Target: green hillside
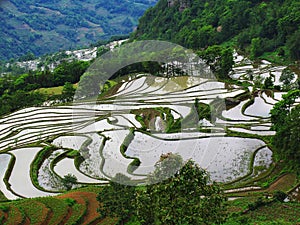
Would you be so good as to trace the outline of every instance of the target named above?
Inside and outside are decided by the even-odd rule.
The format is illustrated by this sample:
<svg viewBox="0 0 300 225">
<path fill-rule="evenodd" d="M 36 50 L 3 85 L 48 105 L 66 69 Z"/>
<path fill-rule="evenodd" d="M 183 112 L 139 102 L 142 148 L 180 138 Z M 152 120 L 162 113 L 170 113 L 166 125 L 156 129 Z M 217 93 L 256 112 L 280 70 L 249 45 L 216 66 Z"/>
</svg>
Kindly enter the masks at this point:
<svg viewBox="0 0 300 225">
<path fill-rule="evenodd" d="M 118 60 L 108 57 L 98 61 L 63 60 L 53 71 L 39 69 L 21 74 L 12 71 L 0 75 L 0 175 L 0 224 L 24 225 L 33 224 L 93 224 L 155 225 L 200 224 L 245 225 L 249 224 L 272 225 L 278 224 L 289 225 L 300 224 L 300 151 L 299 147 L 300 133 L 300 0 L 160 0 L 153 8 L 149 8 L 140 19 L 138 27 L 131 35 L 131 41 L 153 39 L 174 42 L 194 50 L 214 72 L 217 79 L 197 77 L 176 69 L 170 62 L 166 67 L 155 61 L 148 60 L 140 56 L 138 52 L 120 45 L 114 51 L 133 58 L 138 58 L 143 63 L 134 63 L 120 69 L 102 85 L 98 81 L 80 82 L 86 77 L 92 77 L 93 65 L 98 65 L 97 75 L 106 75 L 105 71 L 118 66 Z M 136 20 L 146 8 L 157 0 L 113 0 L 109 2 L 90 0 L 11 0 L 0 3 L 0 17 L 4 22 L 0 34 L 0 58 L 20 57 L 30 51 L 37 55 L 96 42 L 111 35 L 129 33 L 137 24 Z M 91 98 L 86 94 L 80 95 L 80 88 L 92 96 L 101 93 L 97 98 Z M 267 56 L 275 57 L 275 61 L 258 60 Z M 80 98 L 72 102 L 76 87 Z M 185 161 L 180 155 L 191 157 L 193 161 Z M 105 47 L 99 47 L 98 54 L 106 51 Z M 55 196 L 40 197 L 50 193 Z"/>
<path fill-rule="evenodd" d="M 300 2 L 297 0 L 271 0 L 267 1 L 255 0 L 214 0 L 210 1 L 196 0 L 160 0 L 154 8 L 150 8 L 141 18 L 136 32 L 131 36 L 135 39 L 158 39 L 171 41 L 194 49 L 200 49 L 212 45 L 226 42 L 230 42 L 240 49 L 245 50 L 254 57 L 258 57 L 267 52 L 272 52 L 276 51 L 281 56 L 288 57 L 293 60 L 300 60 Z"/>
<path fill-rule="evenodd" d="M 88 0 L 90 1 L 75 0 L 71 1 L 67 0 L 44 1 L 38 0 L 10 0 L 10 1 L 0 1 L 0 18 L 1 22 L 0 39 L 0 60 L 14 58 L 24 55 L 29 52 L 40 55 L 61 50 L 66 50 L 70 48 L 75 48 L 94 43 L 100 39 L 106 39 L 113 35 L 128 34 L 132 32 L 137 23 L 137 19 L 141 16 L 148 7 L 154 4 L 157 0 L 131 0 L 127 1 L 117 0 L 109 1 L 109 5 L 105 0 Z"/>
</svg>

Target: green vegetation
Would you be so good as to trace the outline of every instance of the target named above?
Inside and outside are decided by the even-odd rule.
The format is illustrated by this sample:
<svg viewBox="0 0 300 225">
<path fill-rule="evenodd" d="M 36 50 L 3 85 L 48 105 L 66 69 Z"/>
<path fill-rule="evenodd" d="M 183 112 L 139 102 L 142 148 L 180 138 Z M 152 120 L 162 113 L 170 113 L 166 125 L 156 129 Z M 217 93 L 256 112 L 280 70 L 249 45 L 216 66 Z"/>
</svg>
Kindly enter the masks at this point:
<svg viewBox="0 0 300 225">
<path fill-rule="evenodd" d="M 300 29 L 300 16 L 298 12 L 300 11 L 300 4 L 298 0 L 277 1 L 279 0 L 264 1 L 256 0 L 258 1 L 240 0 L 242 1 L 229 0 L 225 1 L 221 0 L 205 1 L 198 0 L 190 1 L 177 0 L 172 1 L 160 0 L 155 7 L 148 9 L 144 15 L 140 18 L 138 28 L 132 35 L 132 39 L 155 39 L 171 41 L 193 49 L 200 49 L 217 44 L 228 43 L 236 46 L 240 49 L 247 52 L 251 57 L 256 58 L 267 52 L 271 52 L 278 51 L 278 54 L 285 59 L 288 57 L 292 60 L 300 60 L 300 55 L 299 49 L 300 41 L 299 37 Z"/>
<path fill-rule="evenodd" d="M 285 127 L 285 120 L 286 118 L 290 113 L 292 107 L 295 102 L 295 98 L 296 100 L 300 95 L 300 90 L 298 89 L 294 90 L 292 90 L 287 93 L 288 94 L 283 95 L 283 100 L 282 100 L 275 104 L 274 108 L 271 111 L 271 121 L 273 125 L 273 129 L 276 131 L 279 131 L 284 125 Z"/>
<path fill-rule="evenodd" d="M 50 220 L 49 221 L 49 225 L 53 225 L 57 224 L 57 221 L 61 221 L 67 216 L 68 208 L 68 203 L 67 203 L 62 200 L 55 198 L 39 198 L 36 200 L 42 203 L 48 208 L 51 210 L 52 214 L 52 216 Z"/>
<path fill-rule="evenodd" d="M 30 174 L 31 172 L 31 178 L 34 185 L 39 188 L 42 189 L 39 184 L 38 179 L 38 173 L 39 169 L 42 164 L 50 155 L 53 151 L 57 149 L 56 147 L 52 146 L 46 146 L 40 151 L 39 152 L 36 156 L 31 165 L 31 169 Z"/>
<path fill-rule="evenodd" d="M 45 220 L 47 217 L 47 216 L 49 209 L 47 209 L 45 205 L 35 200 L 23 200 L 21 201 L 16 203 L 16 205 L 20 210 L 24 212 L 29 219 L 30 220 L 30 224 L 34 224 L 35 225 L 40 224 L 40 222 Z"/>
<path fill-rule="evenodd" d="M 162 155 L 160 161 L 156 164 L 156 168 L 154 172 L 148 176 L 148 185 L 139 187 L 130 186 L 131 180 L 126 176 L 119 174 L 110 182 L 110 186 L 105 186 L 96 199 L 100 202 L 99 212 L 102 216 L 119 217 L 119 224 L 123 224 L 130 219 L 135 221 L 133 224 L 204 224 L 221 223 L 224 219 L 226 210 L 224 206 L 225 198 L 219 186 L 215 183 L 211 183 L 208 174 L 193 162 L 189 161 L 184 164 L 181 156 L 171 154 Z"/>
<path fill-rule="evenodd" d="M 255 198 L 253 199 L 245 197 L 231 202 L 229 202 L 229 210 L 235 210 L 231 214 L 229 218 L 224 225 L 242 225 L 247 224 L 270 225 L 293 225 L 299 223 L 299 218 L 298 216 L 300 212 L 300 207 L 299 203 L 282 203 L 278 201 L 274 201 L 267 204 L 262 204 L 258 209 L 252 210 L 245 212 L 250 204 L 254 204 L 256 205 L 262 203 L 263 199 Z"/>
<path fill-rule="evenodd" d="M 299 160 L 300 161 L 299 141 L 300 129 L 300 105 L 295 106 L 297 107 L 291 109 L 285 116 L 283 111 L 281 117 L 282 123 L 275 121 L 274 126 L 276 130 L 276 135 L 272 138 L 272 142 L 275 148 L 275 152 L 278 159 L 285 160 L 286 164 L 297 170 L 298 174 L 300 170 Z M 277 109 L 276 104 L 272 112 L 273 119 Z M 278 105 L 288 99 L 285 99 L 278 103 Z"/>
<path fill-rule="evenodd" d="M 222 186 L 211 181 L 208 173 L 190 160 L 183 166 L 183 161 L 178 155 L 170 154 L 162 155 L 153 172 L 144 180 L 145 184 L 137 187 L 126 175 L 117 174 L 108 185 L 101 187 L 92 187 L 66 192 L 64 196 L 13 201 L 0 204 L 0 224 L 38 224 L 42 221 L 46 224 L 55 224 L 59 221 L 65 224 L 105 224 L 109 223 L 128 224 L 231 224 L 299 224 L 300 203 L 284 203 L 283 201 L 292 188 L 299 184 L 299 165 L 300 157 L 299 148 L 300 106 L 294 106 L 295 100 L 300 94 L 297 84 L 290 84 L 294 77 L 290 69 L 285 69 L 280 79 L 284 83 L 283 90 L 289 91 L 271 112 L 271 122 L 276 133 L 274 137 L 236 132 L 227 130 L 226 135 L 261 139 L 273 150 L 274 161 L 269 170 L 264 171 L 266 166 L 253 166 L 255 153 L 250 160 L 250 172 L 240 179 Z M 133 34 L 133 38 L 142 39 L 154 38 L 173 41 L 194 49 L 216 74 L 218 79 L 231 84 L 237 84 L 247 88 L 251 83 L 231 80 L 228 75 L 233 66 L 233 47 L 237 47 L 254 59 L 266 56 L 287 60 L 300 60 L 299 45 L 300 4 L 295 0 L 281 1 L 248 1 L 244 0 L 184 1 L 172 1 L 160 0 L 156 7 L 149 9 L 143 17 L 137 31 Z M 12 74 L 4 74 L 0 79 L 0 116 L 23 107 L 38 105 L 47 100 L 72 101 L 75 90 L 73 83 L 78 82 L 81 76 L 88 67 L 90 63 L 75 61 L 69 62 L 65 61 L 52 72 L 48 70 L 23 73 L 19 68 L 14 68 Z M 153 118 L 161 117 L 166 132 L 178 132 L 183 119 L 174 120 L 171 109 L 164 107 L 156 108 L 143 108 L 130 111 L 142 125 L 142 130 L 152 129 Z M 149 61 L 129 65 L 117 71 L 111 79 L 131 73 L 145 72 L 161 76 L 165 72 L 170 76 L 183 75 L 181 70 L 164 68 L 162 64 Z M 259 77 L 254 78 L 254 90 L 225 100 L 235 106 L 242 100 L 251 99 L 242 106 L 242 114 L 248 106 L 254 103 L 254 95 L 258 89 L 274 89 L 273 74 L 263 80 Z M 210 105 L 203 104 L 195 97 L 194 108 L 183 124 L 196 124 L 202 119 L 212 120 L 211 112 L 220 108 L 218 99 Z M 37 175 L 39 167 L 55 148 L 46 146 L 35 158 L 30 170 L 33 182 L 38 188 Z M 228 202 L 221 188 L 233 188 L 259 185 L 260 190 L 238 191 L 226 195 L 243 198 Z M 70 150 L 55 159 L 53 165 L 64 157 L 74 158 L 77 170 L 83 159 L 77 150 Z M 48 0 L 32 8 L 26 9 L 21 3 L 22 12 L 39 10 L 66 12 L 70 9 L 63 10 L 49 7 Z M 82 191 L 93 192 L 92 199 L 97 192 L 98 215 L 93 211 L 93 222 L 86 222 L 86 217 L 91 215 L 89 207 L 94 206 L 92 200 Z M 114 80 L 108 80 L 99 90 L 108 95 L 117 90 L 119 83 Z M 78 29 L 85 26 L 91 26 L 92 19 L 79 21 L 77 17 L 70 17 L 66 22 Z M 120 149 L 123 156 L 129 158 L 125 153 L 134 136 L 135 129 L 131 128 Z M 65 189 L 69 190 L 78 182 L 75 176 L 68 174 L 62 180 Z M 127 173 L 132 173 L 141 163 L 137 157 L 128 167 Z M 33 12 L 32 20 L 27 19 L 25 25 L 46 27 L 42 19 L 40 25 L 32 23 L 38 16 Z M 13 166 L 13 159 L 4 180 L 8 185 L 8 178 Z M 233 126 L 250 129 L 253 124 L 237 124 Z M 116 10 L 123 10 L 128 2 L 124 3 L 116 0 L 120 7 Z M 132 24 L 132 19 L 128 17 L 122 22 L 126 25 Z M 35 56 L 30 53 L 22 58 L 27 61 Z M 84 150 L 92 141 L 88 140 L 79 151 Z M 128 10 L 136 4 L 142 4 L 146 1 L 140 0 L 131 5 Z M 108 11 L 113 12 L 112 6 L 105 6 Z M 100 48 L 99 55 L 107 50 Z M 77 35 L 68 33 L 74 39 Z M 129 55 L 133 52 L 122 52 Z M 1 199 L 6 200 L 1 194 Z"/>
<path fill-rule="evenodd" d="M 83 2 L 79 0 L 74 0 L 69 4 L 62 0 L 50 1 L 46 1 L 30 0 L 26 1 L 22 0 L 14 0 L 1 3 L 0 9 L 2 25 L 0 33 L 0 60 L 6 60 L 23 56 L 21 60 L 31 60 L 35 55 L 39 56 L 48 53 L 56 52 L 62 49 L 66 50 L 72 48 L 72 49 L 97 42 L 99 39 L 106 40 L 112 36 L 121 35 L 124 39 L 124 34 L 129 34 L 137 24 L 137 20 L 149 6 L 155 4 L 156 0 L 131 0 L 127 1 L 113 0 L 108 4 L 103 0 L 92 0 L 88 2 Z"/>
<path fill-rule="evenodd" d="M 75 176 L 71 174 L 67 174 L 67 176 L 66 174 L 62 180 L 62 182 L 63 186 L 67 189 L 65 190 L 71 190 L 74 184 L 76 184 L 77 180 L 76 176 Z"/>
<path fill-rule="evenodd" d="M 135 201 L 134 203 L 135 195 L 135 186 L 127 185 L 130 183 L 130 179 L 122 174 L 117 174 L 110 182 L 110 186 L 105 186 L 100 192 L 97 197 L 97 199 L 100 203 L 100 206 L 98 210 L 102 218 L 109 217 L 113 218 L 116 217 L 121 221 L 120 224 L 125 224 L 121 222 L 127 221 L 134 213 L 135 207 Z"/>
<path fill-rule="evenodd" d="M 22 224 L 23 221 L 24 223 L 25 217 L 25 213 L 18 208 L 15 204 L 11 204 L 10 207 L 10 209 L 8 213 L 8 219 L 6 220 L 6 224 Z"/>
<path fill-rule="evenodd" d="M 283 90 L 289 90 L 293 88 L 291 85 L 291 82 L 294 78 L 294 74 L 290 69 L 286 68 L 287 69 L 284 69 L 280 77 L 280 81 L 283 82 Z"/>
<path fill-rule="evenodd" d="M 90 64 L 89 62 L 77 61 L 73 61 L 69 62 L 64 62 L 57 67 L 51 72 L 48 70 L 42 71 L 38 70 L 19 75 L 9 74 L 0 77 L 0 115 L 3 115 L 25 107 L 36 106 L 40 105 L 47 100 L 59 100 L 64 102 L 68 101 L 72 101 L 75 90 L 71 83 L 77 83 Z M 59 95 L 54 94 L 51 92 L 46 95 L 44 88 L 40 92 L 34 90 L 41 88 L 57 87 L 52 91 L 59 92 L 57 86 L 61 85 L 64 85 Z"/>
<path fill-rule="evenodd" d="M 217 45 L 213 45 L 202 51 L 198 51 L 198 55 L 203 59 L 204 59 L 214 73 L 216 74 L 217 78 L 224 80 L 225 79 L 229 79 L 228 73 L 232 70 L 232 66 L 234 65 L 233 56 L 233 52 L 232 48 L 229 47 L 225 47 Z"/>
<path fill-rule="evenodd" d="M 61 99 L 65 102 L 68 102 L 73 101 L 73 98 L 76 90 L 70 82 L 66 82 L 63 87 L 61 95 Z"/>
<path fill-rule="evenodd" d="M 57 87 L 41 88 L 37 89 L 36 91 L 42 94 L 47 95 L 60 95 L 62 94 L 63 86 L 57 86 Z"/>
</svg>

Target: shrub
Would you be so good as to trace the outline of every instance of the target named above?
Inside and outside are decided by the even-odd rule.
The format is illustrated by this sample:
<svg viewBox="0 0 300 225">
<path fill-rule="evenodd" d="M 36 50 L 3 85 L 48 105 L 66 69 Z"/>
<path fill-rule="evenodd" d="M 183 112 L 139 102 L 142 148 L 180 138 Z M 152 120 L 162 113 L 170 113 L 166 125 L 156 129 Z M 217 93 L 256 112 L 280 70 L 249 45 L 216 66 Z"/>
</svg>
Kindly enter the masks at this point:
<svg viewBox="0 0 300 225">
<path fill-rule="evenodd" d="M 67 198 L 63 201 L 65 201 L 69 207 L 72 207 L 76 202 L 77 201 L 71 198 Z"/>
<path fill-rule="evenodd" d="M 9 211 L 9 207 L 4 205 L 0 205 L 0 210 L 4 212 L 8 212 Z"/>
</svg>

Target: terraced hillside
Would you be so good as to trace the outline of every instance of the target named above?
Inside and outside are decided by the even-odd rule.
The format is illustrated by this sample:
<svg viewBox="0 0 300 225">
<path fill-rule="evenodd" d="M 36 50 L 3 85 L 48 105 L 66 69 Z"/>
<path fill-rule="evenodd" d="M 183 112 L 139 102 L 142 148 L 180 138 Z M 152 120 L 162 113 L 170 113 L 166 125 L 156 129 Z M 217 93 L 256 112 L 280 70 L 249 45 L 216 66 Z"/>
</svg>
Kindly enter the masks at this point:
<svg viewBox="0 0 300 225">
<path fill-rule="evenodd" d="M 231 75 L 248 85 L 226 84 L 213 79 L 203 78 L 199 76 L 155 77 L 148 74 L 135 74 L 121 80 L 111 91 L 96 102 L 83 101 L 74 105 L 26 108 L 1 118 L 0 124 L 1 134 L 0 146 L 1 150 L 0 159 L 1 163 L 0 172 L 1 179 L 0 188 L 6 198 L 11 199 L 55 195 L 69 188 L 64 181 L 66 175 L 75 175 L 77 182 L 69 184 L 73 188 L 85 185 L 104 184 L 118 173 L 123 173 L 136 182 L 143 183 L 146 175 L 154 169 L 154 165 L 162 154 L 170 152 L 178 153 L 186 160 L 190 158 L 209 171 L 213 180 L 230 184 L 230 186 L 242 186 L 250 180 L 260 181 L 273 168 L 272 151 L 268 146 L 269 139 L 274 133 L 270 128 L 270 110 L 277 101 L 281 99 L 283 92 L 262 91 L 248 78 L 250 69 L 254 75 L 258 74 L 265 75 L 274 74 L 275 83 L 280 85 L 279 76 L 284 67 L 274 67 L 264 60 L 257 68 L 253 67 L 250 61 L 239 55 L 235 54 L 236 65 Z M 203 108 L 208 108 L 211 112 L 203 118 Z M 257 186 L 249 188 L 257 190 L 263 187 L 257 182 Z"/>
<path fill-rule="evenodd" d="M 96 194 L 99 188 L 87 188 L 80 191 L 72 192 L 52 198 L 47 198 L 25 199 L 18 201 L 7 203 L 2 203 L 0 211 L 0 220 L 1 224 L 13 225 L 22 224 L 22 225 L 29 224 L 45 224 L 49 225 L 64 224 L 115 224 L 115 220 L 108 218 L 101 220 L 97 211 L 98 203 L 96 199 Z"/>
</svg>

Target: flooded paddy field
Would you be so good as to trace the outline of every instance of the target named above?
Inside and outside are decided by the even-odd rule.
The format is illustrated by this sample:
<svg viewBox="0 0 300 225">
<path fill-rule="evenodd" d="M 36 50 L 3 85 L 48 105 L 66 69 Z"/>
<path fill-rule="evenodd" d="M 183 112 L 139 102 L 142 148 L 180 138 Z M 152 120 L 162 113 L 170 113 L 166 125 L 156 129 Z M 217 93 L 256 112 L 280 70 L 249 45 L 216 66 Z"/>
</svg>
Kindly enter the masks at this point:
<svg viewBox="0 0 300 225">
<path fill-rule="evenodd" d="M 107 98 L 102 98 L 97 101 L 83 102 L 67 106 L 54 106 L 26 108 L 0 118 L 0 189 L 8 199 L 54 195 L 65 190 L 63 183 L 64 176 L 71 174 L 77 178 L 77 183 L 73 187 L 84 185 L 103 185 L 118 173 L 122 173 L 134 180 L 142 182 L 153 169 L 162 154 L 171 152 L 180 154 L 184 160 L 192 159 L 211 174 L 212 180 L 225 183 L 253 176 L 253 170 L 257 167 L 264 168 L 261 173 L 269 169 L 272 163 L 272 151 L 260 136 L 274 136 L 270 122 L 270 110 L 282 97 L 283 92 L 275 92 L 272 96 L 262 90 L 254 93 L 247 88 L 236 85 L 228 85 L 219 81 L 190 76 L 181 76 L 168 78 L 152 76 L 148 74 L 141 74 L 132 79 L 122 81 L 117 90 Z M 267 61 L 257 68 L 245 63 L 237 64 L 231 75 L 234 79 L 246 80 L 250 69 L 263 75 L 269 72 L 274 73 L 276 84 L 280 84 L 277 72 L 284 68 L 273 68 Z M 213 109 L 205 120 L 197 110 L 199 104 Z M 237 99 L 235 105 L 226 108 L 225 99 Z M 238 99 L 243 94 L 250 95 L 251 99 Z M 243 62 L 244 58 L 236 55 L 236 62 Z M 138 165 L 134 164 L 138 160 Z"/>
</svg>

